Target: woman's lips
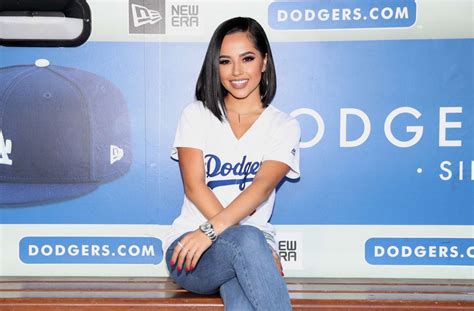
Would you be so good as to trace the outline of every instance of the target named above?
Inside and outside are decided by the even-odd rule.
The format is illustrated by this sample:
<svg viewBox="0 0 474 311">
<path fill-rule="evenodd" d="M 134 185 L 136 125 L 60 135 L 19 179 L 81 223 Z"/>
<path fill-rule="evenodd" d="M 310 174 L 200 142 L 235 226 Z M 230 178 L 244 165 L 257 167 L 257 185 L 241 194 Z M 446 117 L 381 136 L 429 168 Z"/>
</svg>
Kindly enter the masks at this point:
<svg viewBox="0 0 474 311">
<path fill-rule="evenodd" d="M 248 82 L 248 79 L 241 79 L 239 80 L 231 80 L 230 82 L 233 88 L 239 89 L 244 88 L 245 88 Z"/>
</svg>

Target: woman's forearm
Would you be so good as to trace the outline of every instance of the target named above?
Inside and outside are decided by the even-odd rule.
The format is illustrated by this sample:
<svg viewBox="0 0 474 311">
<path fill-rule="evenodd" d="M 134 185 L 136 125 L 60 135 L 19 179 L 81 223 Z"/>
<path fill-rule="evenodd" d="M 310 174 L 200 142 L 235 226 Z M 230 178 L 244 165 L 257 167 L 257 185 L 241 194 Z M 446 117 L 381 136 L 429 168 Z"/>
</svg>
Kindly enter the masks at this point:
<svg viewBox="0 0 474 311">
<path fill-rule="evenodd" d="M 197 208 L 204 216 L 207 220 L 211 218 L 221 211 L 223 207 L 220 203 L 215 195 L 207 186 L 205 180 L 205 171 L 203 163 L 203 154 L 201 150 L 193 148 L 177 147 L 178 150 L 180 170 L 182 176 L 184 191 L 187 197 Z"/>
<path fill-rule="evenodd" d="M 271 190 L 269 193 L 264 185 L 254 182 L 236 198 L 224 209 L 219 212 L 208 221 L 212 223 L 217 235 L 221 234 L 226 229 L 231 226 L 239 223 L 243 219 L 248 216 L 267 199 L 271 192 Z"/>
<path fill-rule="evenodd" d="M 185 193 L 188 198 L 197 208 L 204 216 L 208 220 L 215 216 L 224 209 L 213 192 L 203 183 L 199 183 L 192 186 L 186 187 L 185 185 Z"/>
<path fill-rule="evenodd" d="M 266 201 L 272 192 L 289 170 L 289 166 L 281 162 L 275 161 L 264 161 L 260 169 L 251 184 L 224 209 L 214 216 L 209 221 L 214 227 L 218 235 L 231 226 L 237 224 L 243 219 L 253 213 L 262 203 Z"/>
<path fill-rule="evenodd" d="M 263 162 L 252 183 L 242 192 L 225 208 L 221 204 L 214 193 L 206 186 L 202 152 L 200 149 L 178 147 L 180 170 L 182 175 L 184 190 L 187 197 L 197 208 L 204 216 L 208 220 L 213 224 L 217 234 L 219 234 L 229 227 L 238 223 L 243 219 L 248 216 L 267 199 L 276 186 L 289 171 L 289 166 L 281 162 L 269 160 Z"/>
</svg>

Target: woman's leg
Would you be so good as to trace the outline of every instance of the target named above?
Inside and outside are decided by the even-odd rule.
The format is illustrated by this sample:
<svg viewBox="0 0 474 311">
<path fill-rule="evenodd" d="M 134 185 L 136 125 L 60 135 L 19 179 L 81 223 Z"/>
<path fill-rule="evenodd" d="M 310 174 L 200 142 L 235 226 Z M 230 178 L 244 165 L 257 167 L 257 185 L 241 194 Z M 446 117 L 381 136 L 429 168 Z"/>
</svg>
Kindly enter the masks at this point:
<svg viewBox="0 0 474 311">
<path fill-rule="evenodd" d="M 244 292 L 255 309 L 260 310 L 291 310 L 291 306 L 287 288 L 275 265 L 273 257 L 262 232 L 258 228 L 243 225 L 231 227 L 224 231 L 208 250 L 202 255 L 195 269 L 189 272 L 182 271 L 178 272 L 176 268 L 170 270 L 169 261 L 179 239 L 170 246 L 167 253 L 167 262 L 171 276 L 179 285 L 193 292 L 205 294 L 218 292 L 221 285 L 236 277 Z"/>
<path fill-rule="evenodd" d="M 220 294 L 224 302 L 225 311 L 251 311 L 255 310 L 243 290 L 237 278 L 235 277 L 220 286 Z"/>
</svg>

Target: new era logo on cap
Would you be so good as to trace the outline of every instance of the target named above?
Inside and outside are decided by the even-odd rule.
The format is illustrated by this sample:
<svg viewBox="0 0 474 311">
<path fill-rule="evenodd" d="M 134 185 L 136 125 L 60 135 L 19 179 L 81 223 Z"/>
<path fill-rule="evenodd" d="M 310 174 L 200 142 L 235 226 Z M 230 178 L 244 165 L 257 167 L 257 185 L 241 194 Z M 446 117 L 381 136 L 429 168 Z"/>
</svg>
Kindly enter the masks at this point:
<svg viewBox="0 0 474 311">
<path fill-rule="evenodd" d="M 128 109 L 120 90 L 108 80 L 92 73 L 77 69 L 50 65 L 46 60 L 33 65 L 17 66 L 0 68 L 0 206 L 41 204 L 48 202 L 74 198 L 95 190 L 100 184 L 109 182 L 125 174 L 128 170 L 132 162 Z"/>
<path fill-rule="evenodd" d="M 124 154 L 124 150 L 118 146 L 112 145 L 110 147 L 110 164 L 114 164 L 114 163 L 119 161 L 123 158 Z"/>
</svg>

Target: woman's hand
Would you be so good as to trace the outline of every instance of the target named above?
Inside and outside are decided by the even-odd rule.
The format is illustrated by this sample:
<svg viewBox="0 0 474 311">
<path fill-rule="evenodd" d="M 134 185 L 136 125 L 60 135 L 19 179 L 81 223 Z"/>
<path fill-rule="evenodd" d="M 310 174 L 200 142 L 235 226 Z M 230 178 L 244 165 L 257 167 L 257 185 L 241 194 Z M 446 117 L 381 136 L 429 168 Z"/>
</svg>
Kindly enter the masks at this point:
<svg viewBox="0 0 474 311">
<path fill-rule="evenodd" d="M 176 262 L 178 271 L 181 271 L 183 267 L 183 263 L 185 263 L 185 268 L 187 272 L 195 268 L 201 256 L 212 244 L 212 242 L 208 236 L 198 229 L 192 232 L 191 232 L 186 235 L 180 240 L 175 248 L 170 262 L 173 267 Z"/>
</svg>

